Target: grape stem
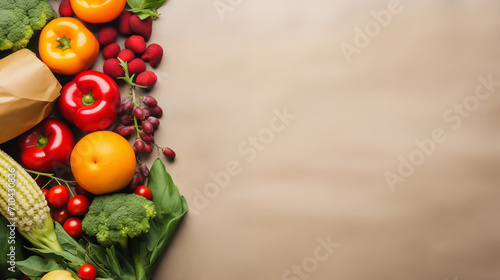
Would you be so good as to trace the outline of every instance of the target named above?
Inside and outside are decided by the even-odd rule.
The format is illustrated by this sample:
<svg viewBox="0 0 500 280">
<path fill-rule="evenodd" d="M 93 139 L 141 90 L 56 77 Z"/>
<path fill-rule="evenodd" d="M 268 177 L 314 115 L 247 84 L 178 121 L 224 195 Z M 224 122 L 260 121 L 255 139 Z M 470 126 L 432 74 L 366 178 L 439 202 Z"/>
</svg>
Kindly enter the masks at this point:
<svg viewBox="0 0 500 280">
<path fill-rule="evenodd" d="M 134 127 L 135 127 L 138 139 L 141 139 L 142 141 L 142 137 L 140 135 L 139 127 L 137 118 L 134 113 L 133 115 L 132 113 L 134 122 Z M 136 102 L 136 99 L 135 86 L 131 85 L 131 90 L 132 100 L 134 104 L 133 110 L 137 108 L 138 108 L 138 106 Z"/>
<path fill-rule="evenodd" d="M 133 81 L 135 74 L 131 76 L 130 76 L 128 68 L 128 63 L 120 58 L 118 58 L 120 64 L 124 71 L 124 76 L 117 78 L 123 80 L 130 85 L 130 94 L 132 97 L 132 101 L 134 105 L 133 110 L 139 107 L 139 105 L 137 102 L 137 97 L 142 98 L 135 93 L 135 87 L 147 88 L 144 86 L 142 86 L 135 83 Z M 140 132 L 137 118 L 136 118 L 135 114 L 131 114 L 133 115 L 134 122 L 134 126 L 137 134 L 137 138 L 141 140 L 143 140 L 141 136 L 140 137 Z"/>
</svg>

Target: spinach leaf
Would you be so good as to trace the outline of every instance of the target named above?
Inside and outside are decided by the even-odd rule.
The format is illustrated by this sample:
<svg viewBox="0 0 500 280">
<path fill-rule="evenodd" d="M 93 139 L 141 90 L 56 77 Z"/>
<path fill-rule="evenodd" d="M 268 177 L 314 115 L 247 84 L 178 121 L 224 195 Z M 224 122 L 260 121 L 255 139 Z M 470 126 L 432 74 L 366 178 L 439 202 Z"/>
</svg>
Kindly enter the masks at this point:
<svg viewBox="0 0 500 280">
<path fill-rule="evenodd" d="M 55 231 L 58 238 L 59 242 L 63 249 L 82 259 L 84 259 L 85 255 L 85 248 L 78 242 L 69 235 L 58 222 L 55 222 Z"/>
<path fill-rule="evenodd" d="M 16 264 L 20 271 L 21 271 L 32 279 L 36 279 L 33 277 L 42 277 L 46 273 L 55 270 L 65 270 L 65 267 L 54 259 L 50 258 L 44 258 L 34 255 L 25 260 L 17 262 Z"/>
<path fill-rule="evenodd" d="M 71 252 L 65 251 L 55 251 L 43 249 L 33 248 L 28 248 L 29 250 L 34 252 L 48 259 L 53 259 L 58 262 L 61 263 L 65 263 L 70 262 L 73 266 L 78 267 L 86 263 L 85 262 L 85 261 L 77 256 L 73 255 Z"/>
<path fill-rule="evenodd" d="M 157 215 L 150 223 L 150 230 L 145 234 L 141 236 L 141 245 L 147 249 L 149 253 L 148 259 L 144 259 L 145 255 L 141 255 L 145 263 L 144 269 L 146 272 L 146 279 L 149 279 L 156 265 L 172 237 L 177 227 L 188 208 L 186 200 L 179 192 L 173 181 L 171 175 L 167 172 L 163 162 L 157 158 L 150 170 L 150 175 L 147 184 L 152 193 L 153 201 L 155 204 Z"/>
</svg>

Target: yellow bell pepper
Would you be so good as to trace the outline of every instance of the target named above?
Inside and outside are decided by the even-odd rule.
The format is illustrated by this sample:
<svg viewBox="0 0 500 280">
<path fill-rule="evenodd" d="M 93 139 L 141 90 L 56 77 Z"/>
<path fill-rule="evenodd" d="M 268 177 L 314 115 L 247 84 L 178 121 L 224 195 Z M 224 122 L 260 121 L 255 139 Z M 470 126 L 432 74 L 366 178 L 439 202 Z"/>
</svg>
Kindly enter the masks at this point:
<svg viewBox="0 0 500 280">
<path fill-rule="evenodd" d="M 83 21 L 90 23 L 104 23 L 109 22 L 113 20 L 119 16 L 123 10 L 126 4 L 126 0 L 70 0 L 71 6 L 75 14 Z"/>
<path fill-rule="evenodd" d="M 86 28 L 84 24 L 75 18 L 67 17 L 60 17 L 51 21 L 42 29 L 39 40 L 39 51 L 41 60 L 55 73 L 69 75 L 75 75 L 80 72 L 89 69 L 93 64 L 97 58 L 99 51 L 99 43 L 93 33 Z"/>
</svg>

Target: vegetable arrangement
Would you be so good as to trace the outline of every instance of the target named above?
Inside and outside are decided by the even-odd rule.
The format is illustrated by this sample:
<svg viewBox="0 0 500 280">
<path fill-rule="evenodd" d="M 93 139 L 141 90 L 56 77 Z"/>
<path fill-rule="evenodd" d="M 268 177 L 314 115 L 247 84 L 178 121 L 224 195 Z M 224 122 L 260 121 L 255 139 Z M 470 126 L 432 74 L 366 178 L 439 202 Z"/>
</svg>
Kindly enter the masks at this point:
<svg viewBox="0 0 500 280">
<path fill-rule="evenodd" d="M 33 35 L 35 30 L 39 30 L 43 28 L 47 22 L 57 17 L 57 15 L 50 4 L 48 4 L 46 0 L 34 0 L 18 1 L 0 0 L 0 51 L 7 50 L 11 50 L 15 51 L 27 46 L 29 41 Z"/>
<path fill-rule="evenodd" d="M 0 150 L 1 177 L 0 182 L 0 213 L 11 223 L 15 223 L 18 231 L 36 248 L 27 248 L 35 254 L 23 261 L 17 261 L 16 266 L 31 279 L 39 279 L 48 272 L 60 270 L 69 271 L 75 279 L 82 279 L 79 274 L 80 268 L 87 263 L 96 269 L 97 279 L 150 279 L 156 264 L 173 235 L 180 221 L 188 209 L 186 200 L 180 194 L 161 160 L 157 159 L 152 166 L 147 186 L 155 199 L 151 201 L 135 194 L 117 193 L 95 198 L 82 224 L 82 229 L 88 234 L 88 238 L 76 240 L 65 231 L 59 223 L 53 224 L 46 201 L 40 189 L 29 174 L 9 156 Z M 8 182 L 12 178 L 11 174 L 16 174 L 20 192 L 12 192 Z M 15 197 L 15 201 L 19 201 L 20 205 L 9 205 L 9 197 Z"/>
<path fill-rule="evenodd" d="M 103 1 L 81 0 L 63 0 L 59 7 L 59 19 L 46 0 L 0 1 L 0 56 L 3 50 L 14 51 L 26 47 L 35 29 L 41 30 L 40 36 L 30 41 L 38 43 L 39 58 L 54 73 L 68 81 L 62 86 L 55 113 L 18 137 L 19 156 L 17 161 L 0 149 L 0 215 L 0 243 L 14 245 L 2 247 L 0 258 L 0 279 L 35 279 L 54 280 L 61 279 L 92 280 L 96 279 L 149 280 L 160 258 L 188 209 L 187 202 L 174 184 L 161 159 L 157 158 L 150 168 L 138 158 L 143 154 L 149 154 L 156 150 L 170 160 L 177 156 L 171 148 L 158 146 L 153 133 L 158 129 L 163 110 L 150 94 L 158 78 L 148 67 L 157 68 L 162 61 L 163 49 L 159 44 L 146 42 L 151 38 L 153 22 L 165 0 L 113 0 Z M 101 50 L 105 60 L 102 71 L 91 70 Z M 127 85 L 128 92 L 122 100 L 119 83 Z M 118 35 L 126 36 L 123 50 L 116 41 Z M 15 14 L 20 24 L 12 24 Z M 100 29 L 92 28 L 98 22 Z"/>
</svg>

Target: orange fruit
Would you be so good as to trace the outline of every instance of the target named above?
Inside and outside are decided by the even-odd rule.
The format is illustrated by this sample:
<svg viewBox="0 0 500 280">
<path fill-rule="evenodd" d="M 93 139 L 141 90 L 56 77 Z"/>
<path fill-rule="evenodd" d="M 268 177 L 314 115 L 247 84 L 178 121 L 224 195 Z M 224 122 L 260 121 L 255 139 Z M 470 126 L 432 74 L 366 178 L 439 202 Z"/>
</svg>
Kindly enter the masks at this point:
<svg viewBox="0 0 500 280">
<path fill-rule="evenodd" d="M 82 188 L 94 194 L 103 194 L 110 193 L 121 190 L 128 185 L 135 173 L 136 167 L 136 161 L 135 154 L 132 147 L 126 139 L 115 132 L 105 131 L 98 131 L 86 135 L 82 139 L 78 141 L 73 150 L 70 159 L 71 170 L 76 181 Z"/>
</svg>

